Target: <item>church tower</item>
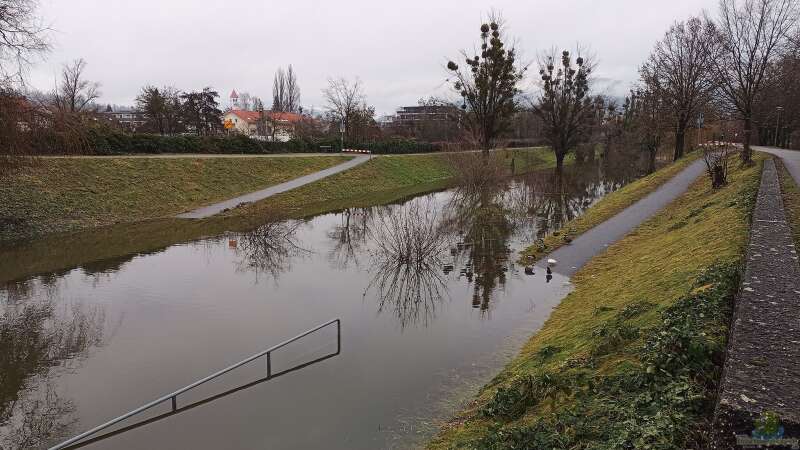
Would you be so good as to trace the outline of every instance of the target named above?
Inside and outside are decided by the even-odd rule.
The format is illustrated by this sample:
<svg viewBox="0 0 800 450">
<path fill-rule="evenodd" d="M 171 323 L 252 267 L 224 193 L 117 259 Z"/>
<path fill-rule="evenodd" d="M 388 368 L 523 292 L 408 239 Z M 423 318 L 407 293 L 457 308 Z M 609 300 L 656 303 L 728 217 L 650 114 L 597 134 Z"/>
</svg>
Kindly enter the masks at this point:
<svg viewBox="0 0 800 450">
<path fill-rule="evenodd" d="M 238 93 L 233 89 L 229 97 L 230 105 L 231 109 L 237 110 L 240 109 L 239 101 L 239 97 Z"/>
</svg>

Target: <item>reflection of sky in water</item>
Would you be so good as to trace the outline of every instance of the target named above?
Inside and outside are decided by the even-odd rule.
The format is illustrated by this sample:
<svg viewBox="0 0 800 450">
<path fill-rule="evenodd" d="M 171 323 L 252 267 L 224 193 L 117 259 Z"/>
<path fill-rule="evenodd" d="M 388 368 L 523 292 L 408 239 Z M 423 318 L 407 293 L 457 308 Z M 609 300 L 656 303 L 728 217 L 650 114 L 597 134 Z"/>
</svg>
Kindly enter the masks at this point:
<svg viewBox="0 0 800 450">
<path fill-rule="evenodd" d="M 480 380 L 503 362 L 495 357 L 507 342 L 517 343 L 540 325 L 567 290 L 566 279 L 557 275 L 547 284 L 543 272 L 529 277 L 514 260 L 524 245 L 579 214 L 604 193 L 619 187 L 621 181 L 598 181 L 598 177 L 568 178 L 558 187 L 549 176 L 521 178 L 508 189 L 470 194 L 450 191 L 423 196 L 401 204 L 344 211 L 303 221 L 268 224 L 256 230 L 171 247 L 155 254 L 114 261 L 108 272 L 98 263 L 49 279 L 42 277 L 7 286 L 0 294 L 4 323 L 20 347 L 40 345 L 22 332 L 24 320 L 18 318 L 28 305 L 45 305 L 38 326 L 56 338 L 44 345 L 47 356 L 27 369 L 8 359 L 0 369 L 17 384 L 2 391 L 5 403 L 41 405 L 41 409 L 15 407 L 0 434 L 19 426 L 22 417 L 44 412 L 50 398 L 59 398 L 63 409 L 52 409 L 67 425 L 71 418 L 78 420 L 62 432 L 75 434 L 335 316 L 342 319 L 342 353 L 335 358 L 100 443 L 89 448 L 251 448 L 258 445 L 279 448 L 374 448 L 409 440 L 419 432 L 415 418 L 433 414 L 449 391 Z M 263 377 L 263 364 L 255 363 L 191 394 L 190 401 Z M 300 361 L 328 350 L 332 339 L 322 334 L 275 355 L 277 365 Z M 69 341 L 78 328 L 89 338 Z M 60 423 L 54 423 L 49 431 L 58 432 Z"/>
</svg>

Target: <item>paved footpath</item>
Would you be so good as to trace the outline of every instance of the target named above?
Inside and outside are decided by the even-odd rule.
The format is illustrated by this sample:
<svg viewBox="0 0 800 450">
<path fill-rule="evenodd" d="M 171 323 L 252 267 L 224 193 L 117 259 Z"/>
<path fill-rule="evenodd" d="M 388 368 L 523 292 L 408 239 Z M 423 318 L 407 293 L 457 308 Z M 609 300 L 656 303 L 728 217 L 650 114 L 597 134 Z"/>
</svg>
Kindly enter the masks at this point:
<svg viewBox="0 0 800 450">
<path fill-rule="evenodd" d="M 754 150 L 760 151 L 772 154 L 781 158 L 782 161 L 798 185 L 800 185 L 800 151 L 794 150 L 789 150 L 772 147 L 753 146 Z"/>
<path fill-rule="evenodd" d="M 755 427 L 754 422 L 763 411 L 771 411 L 777 414 L 784 428 L 784 438 L 800 438 L 800 266 L 790 227 L 785 214 L 776 167 L 772 160 L 766 160 L 752 222 L 744 276 L 740 291 L 736 297 L 728 347 L 714 420 L 715 449 L 737 448 L 735 435 L 749 437 Z"/>
<path fill-rule="evenodd" d="M 561 247 L 539 262 L 542 266 L 547 259 L 551 258 L 559 261 L 553 270 L 558 273 L 570 276 L 576 272 L 587 262 L 596 255 L 602 252 L 610 245 L 623 237 L 666 206 L 686 191 L 691 184 L 705 171 L 705 164 L 701 159 L 692 163 L 671 179 L 649 194 L 611 218 L 580 235 L 569 244 Z"/>
<path fill-rule="evenodd" d="M 305 185 L 357 166 L 369 160 L 371 156 L 360 155 L 344 163 L 270 187 L 204 207 L 178 215 L 177 218 L 192 219 L 199 219 L 206 218 L 235 207 L 243 203 L 248 203 L 258 201 Z"/>
</svg>

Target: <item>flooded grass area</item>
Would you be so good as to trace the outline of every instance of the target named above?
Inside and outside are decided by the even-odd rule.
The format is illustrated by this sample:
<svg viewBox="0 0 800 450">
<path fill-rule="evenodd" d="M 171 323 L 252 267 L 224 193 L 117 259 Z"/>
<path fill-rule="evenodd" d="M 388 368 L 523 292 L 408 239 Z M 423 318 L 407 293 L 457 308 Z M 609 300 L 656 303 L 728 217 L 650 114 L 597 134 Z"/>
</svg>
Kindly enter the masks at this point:
<svg viewBox="0 0 800 450">
<path fill-rule="evenodd" d="M 246 230 L 205 230 L 209 237 L 199 238 L 168 223 L 141 228 L 143 248 L 103 259 L 65 258 L 57 271 L 38 270 L 28 274 L 2 265 L 0 296 L 2 344 L 0 413 L 2 446 L 44 447 L 88 429 L 330 319 L 341 318 L 341 352 L 326 358 L 336 346 L 336 335 L 328 330 L 281 349 L 271 362 L 274 371 L 302 368 L 265 381 L 266 361 L 255 361 L 179 398 L 178 407 L 200 404 L 93 444 L 86 448 L 340 448 L 345 449 L 404 448 L 432 435 L 438 421 L 452 413 L 510 359 L 572 287 L 563 275 L 528 274 L 515 260 L 524 246 L 579 216 L 602 197 L 636 178 L 636 169 L 604 170 L 592 165 L 578 174 L 571 169 L 557 181 L 551 171 L 530 173 L 491 189 L 468 192 L 454 189 L 419 196 L 386 205 L 347 209 L 306 219 L 265 222 Z M 34 262 L 73 247 L 73 243 L 52 240 L 13 247 L 16 259 Z M 85 246 L 115 246 L 136 249 L 135 234 L 121 228 L 83 241 Z M 165 411 L 155 410 L 119 426 L 127 426 Z"/>
</svg>

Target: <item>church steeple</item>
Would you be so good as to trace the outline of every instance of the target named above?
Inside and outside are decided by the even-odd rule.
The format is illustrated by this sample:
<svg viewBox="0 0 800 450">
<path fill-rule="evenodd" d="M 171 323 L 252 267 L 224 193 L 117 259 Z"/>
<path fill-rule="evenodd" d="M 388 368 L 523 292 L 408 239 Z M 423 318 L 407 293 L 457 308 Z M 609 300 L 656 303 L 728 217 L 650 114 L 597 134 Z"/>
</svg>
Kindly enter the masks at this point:
<svg viewBox="0 0 800 450">
<path fill-rule="evenodd" d="M 230 103 L 232 109 L 240 109 L 239 104 L 239 96 L 235 89 L 233 89 L 229 97 Z"/>
</svg>

